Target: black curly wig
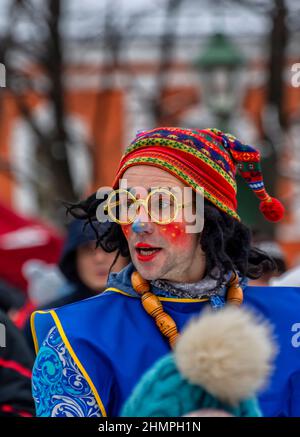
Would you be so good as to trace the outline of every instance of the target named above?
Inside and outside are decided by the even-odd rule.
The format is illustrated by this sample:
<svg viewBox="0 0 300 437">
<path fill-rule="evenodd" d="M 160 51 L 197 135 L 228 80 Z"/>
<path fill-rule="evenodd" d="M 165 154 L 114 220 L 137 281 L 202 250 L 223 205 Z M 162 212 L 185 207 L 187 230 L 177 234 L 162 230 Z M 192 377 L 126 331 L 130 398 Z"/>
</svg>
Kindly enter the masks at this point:
<svg viewBox="0 0 300 437">
<path fill-rule="evenodd" d="M 226 272 L 234 270 L 239 271 L 242 276 L 253 279 L 257 279 L 267 271 L 269 272 L 275 270 L 276 266 L 273 260 L 264 252 L 251 246 L 251 233 L 248 227 L 214 206 L 209 201 L 204 200 L 204 226 L 200 240 L 201 247 L 206 256 L 206 271 L 213 277 L 212 271 L 218 272 L 217 280 L 221 283 Z M 96 236 L 97 243 L 104 251 L 109 252 L 118 251 L 117 253 L 126 257 L 130 257 L 127 241 L 123 233 L 120 225 L 116 223 L 111 223 L 106 233 L 99 237 L 97 230 L 93 225 L 97 220 L 96 215 L 97 208 L 105 199 L 100 200 L 96 198 L 96 192 L 86 199 L 74 204 L 65 204 L 67 211 L 75 218 L 84 220 L 94 228 Z"/>
</svg>

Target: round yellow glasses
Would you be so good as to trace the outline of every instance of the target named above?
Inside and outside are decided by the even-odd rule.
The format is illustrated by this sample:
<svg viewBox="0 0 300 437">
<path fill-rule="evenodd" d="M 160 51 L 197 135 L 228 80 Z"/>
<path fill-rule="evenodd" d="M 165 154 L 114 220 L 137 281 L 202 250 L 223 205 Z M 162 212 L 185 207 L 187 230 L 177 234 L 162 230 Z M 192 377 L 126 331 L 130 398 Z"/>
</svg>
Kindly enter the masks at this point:
<svg viewBox="0 0 300 437">
<path fill-rule="evenodd" d="M 137 216 L 140 206 L 143 206 L 146 212 L 153 222 L 160 224 L 166 224 L 170 223 L 176 219 L 179 211 L 184 205 L 178 202 L 178 200 L 174 193 L 167 189 L 163 188 L 156 188 L 158 189 L 151 190 L 145 199 L 138 199 L 130 192 L 124 189 L 119 189 L 111 192 L 108 197 L 104 208 L 107 212 L 111 220 L 119 224 L 130 224 L 134 222 Z"/>
</svg>

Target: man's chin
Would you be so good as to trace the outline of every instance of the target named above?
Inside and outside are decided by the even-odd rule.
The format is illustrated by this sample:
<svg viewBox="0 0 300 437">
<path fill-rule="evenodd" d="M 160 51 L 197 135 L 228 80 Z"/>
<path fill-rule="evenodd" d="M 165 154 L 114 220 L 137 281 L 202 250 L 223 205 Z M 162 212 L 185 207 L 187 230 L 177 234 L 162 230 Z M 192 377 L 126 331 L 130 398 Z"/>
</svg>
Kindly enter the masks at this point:
<svg viewBox="0 0 300 437">
<path fill-rule="evenodd" d="M 137 270 L 140 274 L 145 280 L 152 281 L 158 279 L 159 279 L 162 274 L 162 270 L 161 265 L 156 265 L 156 263 L 142 263 L 135 259 L 134 264 Z"/>
</svg>

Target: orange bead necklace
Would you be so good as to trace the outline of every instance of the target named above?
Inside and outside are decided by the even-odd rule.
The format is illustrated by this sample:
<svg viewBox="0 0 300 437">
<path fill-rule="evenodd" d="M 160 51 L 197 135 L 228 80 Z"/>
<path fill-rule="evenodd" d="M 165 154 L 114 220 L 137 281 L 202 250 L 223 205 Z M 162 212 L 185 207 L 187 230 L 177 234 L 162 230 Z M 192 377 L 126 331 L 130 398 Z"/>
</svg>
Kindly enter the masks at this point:
<svg viewBox="0 0 300 437">
<path fill-rule="evenodd" d="M 131 274 L 131 282 L 134 290 L 141 296 L 141 300 L 143 307 L 148 314 L 153 317 L 161 333 L 168 338 L 171 348 L 173 349 L 179 334 L 176 323 L 172 317 L 164 311 L 162 303 L 157 296 L 150 291 L 150 283 L 146 280 L 136 271 Z M 242 304 L 243 300 L 243 291 L 239 284 L 239 277 L 234 271 L 229 281 L 226 297 L 227 302 L 238 306 Z"/>
</svg>

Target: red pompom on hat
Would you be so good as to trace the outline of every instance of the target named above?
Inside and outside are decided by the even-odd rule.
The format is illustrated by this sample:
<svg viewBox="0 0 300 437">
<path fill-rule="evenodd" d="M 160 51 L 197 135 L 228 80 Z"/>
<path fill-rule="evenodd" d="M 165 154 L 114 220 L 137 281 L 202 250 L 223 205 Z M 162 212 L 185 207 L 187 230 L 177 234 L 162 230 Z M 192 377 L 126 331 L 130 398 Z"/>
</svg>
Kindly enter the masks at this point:
<svg viewBox="0 0 300 437">
<path fill-rule="evenodd" d="M 260 201 L 259 209 L 267 220 L 273 222 L 279 222 L 283 217 L 285 209 L 281 202 L 267 193 L 264 184 L 260 161 L 261 161 L 260 154 L 257 150 L 250 146 L 242 143 L 236 139 L 233 135 L 224 133 L 216 129 L 211 129 L 222 138 L 225 147 L 231 155 L 233 160 L 236 164 L 238 172 L 244 179 Z"/>
<path fill-rule="evenodd" d="M 261 212 L 262 212 L 266 219 L 272 222 L 276 222 L 280 221 L 283 217 L 284 213 L 284 208 L 282 204 L 278 199 L 271 197 L 267 195 L 267 199 L 262 201 L 261 202 L 259 208 Z"/>
</svg>

